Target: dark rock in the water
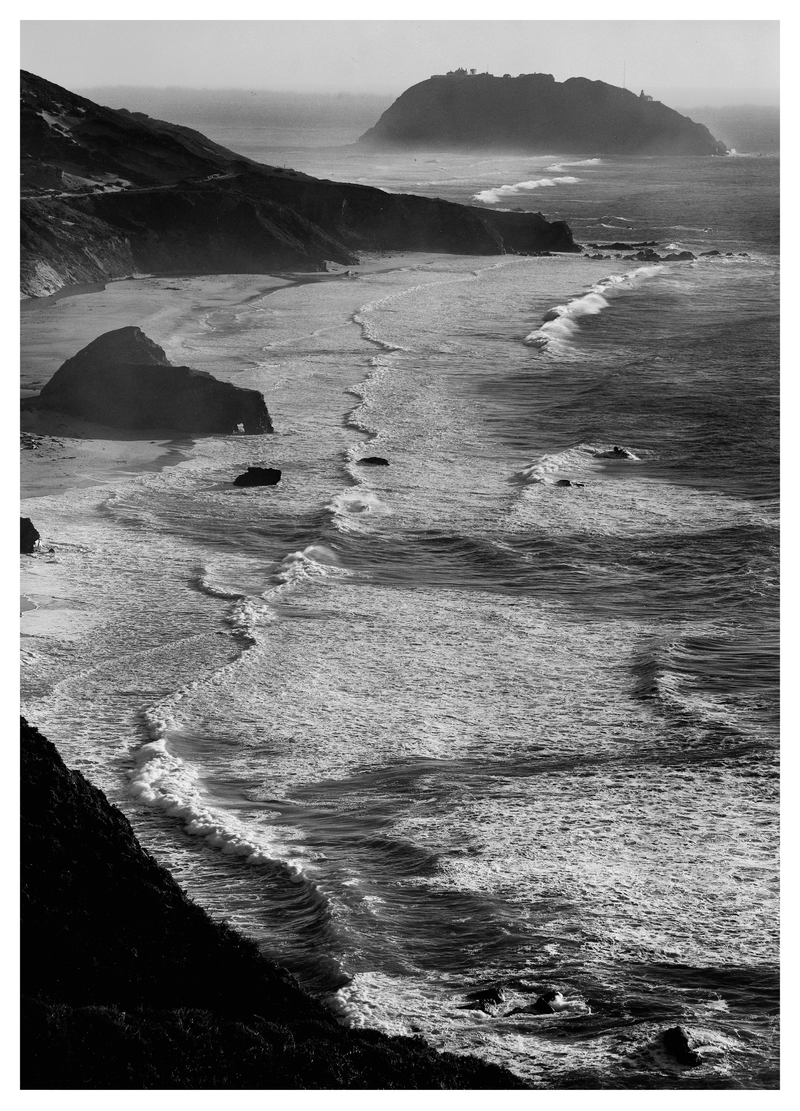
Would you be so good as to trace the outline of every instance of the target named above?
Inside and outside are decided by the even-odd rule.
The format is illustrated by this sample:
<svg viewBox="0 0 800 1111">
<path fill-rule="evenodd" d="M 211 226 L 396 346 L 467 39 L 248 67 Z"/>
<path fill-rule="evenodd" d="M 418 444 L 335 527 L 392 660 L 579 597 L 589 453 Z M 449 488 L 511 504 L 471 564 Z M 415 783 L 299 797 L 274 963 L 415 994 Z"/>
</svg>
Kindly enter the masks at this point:
<svg viewBox="0 0 800 1111">
<path fill-rule="evenodd" d="M 506 1089 L 527 1087 L 516 1076 L 496 1066 L 432 1049 L 421 1038 L 391 1037 L 378 1031 L 344 1029 L 324 1005 L 301 989 L 292 976 L 264 956 L 256 944 L 217 921 L 189 899 L 168 872 L 140 846 L 126 817 L 79 773 L 66 768 L 54 746 L 23 720 L 21 732 L 21 1088 L 26 1089 L 412 1089 Z"/>
<path fill-rule="evenodd" d="M 690 251 L 672 252 L 661 255 L 650 247 L 647 247 L 632 254 L 621 256 L 626 260 L 648 262 L 659 262 L 694 261 L 697 257 Z"/>
<path fill-rule="evenodd" d="M 638 251 L 634 255 L 624 257 L 626 258 L 638 261 L 661 261 L 662 257 L 652 248 L 648 247 Z"/>
<path fill-rule="evenodd" d="M 389 462 L 384 458 L 376 456 L 371 456 L 369 457 L 364 457 L 356 461 L 358 465 L 371 466 L 388 466 Z"/>
<path fill-rule="evenodd" d="M 263 395 L 256 390 L 240 388 L 218 380 L 206 372 L 171 365 L 162 348 L 152 342 L 138 327 L 124 327 L 103 334 L 62 365 L 36 397 L 22 400 L 22 410 L 53 410 L 114 427 L 130 429 L 173 429 L 182 432 L 204 434 L 231 434 L 240 429 L 251 434 L 272 432 L 272 426 Z"/>
<path fill-rule="evenodd" d="M 583 488 L 585 484 L 577 482 L 567 479 L 559 479 L 554 482 L 554 486 L 565 487 L 572 487 Z"/>
<path fill-rule="evenodd" d="M 627 459 L 636 459 L 636 456 L 626 448 L 615 445 L 610 451 L 604 452 L 599 452 L 595 453 L 598 458 Z"/>
<path fill-rule="evenodd" d="M 537 151 L 622 153 L 692 155 L 726 154 L 726 146 L 715 139 L 704 125 L 695 122 L 653 99 L 603 82 L 577 77 L 559 83 L 550 74 L 522 74 L 515 78 L 453 73 L 448 75 L 436 75 L 406 90 L 358 142 L 371 147 L 472 148 Z"/>
<path fill-rule="evenodd" d="M 486 1000 L 478 1000 L 459 1005 L 459 1009 L 478 1011 L 490 1015 L 496 1015 L 498 1005 Z"/>
<path fill-rule="evenodd" d="M 269 468 L 255 466 L 250 466 L 246 473 L 240 475 L 232 481 L 234 486 L 270 486 L 278 484 L 281 478 L 281 469 Z"/>
<path fill-rule="evenodd" d="M 504 989 L 500 984 L 486 989 L 482 989 L 466 994 L 465 998 L 469 1001 L 482 1003 L 499 1004 L 505 1001 L 506 997 L 506 993 Z"/>
<path fill-rule="evenodd" d="M 20 518 L 20 552 L 23 554 L 31 554 L 35 551 L 36 546 L 40 539 L 40 535 L 29 518 Z"/>
<path fill-rule="evenodd" d="M 508 1012 L 502 1017 L 509 1017 L 517 1013 L 528 1014 L 553 1014 L 564 1008 L 564 998 L 561 992 L 551 989 L 541 994 L 532 1005 L 521 1008 L 515 1008 Z M 519 990 L 532 990 L 527 987 Z"/>
<path fill-rule="evenodd" d="M 711 257 L 720 256 L 720 251 L 715 249 L 710 251 L 702 252 L 701 253 L 700 257 Z"/>
<path fill-rule="evenodd" d="M 541 997 L 533 1004 L 525 1007 L 514 1008 L 506 1013 L 503 1017 L 509 1017 L 516 1014 L 551 1014 L 555 1013 L 554 1008 Z"/>
<path fill-rule="evenodd" d="M 662 1037 L 664 1048 L 678 1063 L 691 1067 L 695 1067 L 703 1063 L 703 1057 L 695 1051 L 695 1041 L 689 1032 L 682 1026 L 677 1026 L 664 1031 Z"/>
</svg>

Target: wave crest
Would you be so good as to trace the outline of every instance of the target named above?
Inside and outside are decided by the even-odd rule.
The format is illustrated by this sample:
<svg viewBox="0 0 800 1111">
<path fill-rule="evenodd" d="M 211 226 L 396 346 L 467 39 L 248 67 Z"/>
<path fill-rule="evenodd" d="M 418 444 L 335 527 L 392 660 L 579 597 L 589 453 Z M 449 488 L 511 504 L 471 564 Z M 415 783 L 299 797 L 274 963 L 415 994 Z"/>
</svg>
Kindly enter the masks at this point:
<svg viewBox="0 0 800 1111">
<path fill-rule="evenodd" d="M 481 191 L 473 196 L 473 199 L 488 204 L 495 204 L 505 197 L 522 193 L 532 192 L 542 187 L 553 187 L 563 184 L 578 184 L 581 179 L 571 176 L 562 176 L 553 178 L 547 177 L 518 183 L 511 185 L 505 185 Z"/>
</svg>

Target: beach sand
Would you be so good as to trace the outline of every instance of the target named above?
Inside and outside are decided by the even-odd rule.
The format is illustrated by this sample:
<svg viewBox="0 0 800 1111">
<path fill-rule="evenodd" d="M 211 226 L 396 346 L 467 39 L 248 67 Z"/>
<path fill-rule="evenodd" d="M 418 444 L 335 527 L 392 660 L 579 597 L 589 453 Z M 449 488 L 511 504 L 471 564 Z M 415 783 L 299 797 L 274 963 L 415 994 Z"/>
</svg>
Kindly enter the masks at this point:
<svg viewBox="0 0 800 1111">
<path fill-rule="evenodd" d="M 174 365 L 193 365 L 191 349 L 182 342 L 193 331 L 223 327 L 226 318 L 244 303 L 287 286 L 330 281 L 356 281 L 358 275 L 405 268 L 431 267 L 444 256 L 431 254 L 396 255 L 369 254 L 351 268 L 331 263 L 326 273 L 184 276 L 121 280 L 104 286 L 76 287 L 72 296 L 63 291 L 50 298 L 23 300 L 21 318 L 21 396 L 37 393 L 65 361 L 106 331 L 136 325 L 163 348 Z M 184 461 L 195 441 L 163 428 L 132 432 L 89 423 L 60 414 L 22 413 L 21 490 L 22 499 L 43 497 L 70 489 L 117 481 Z M 225 380 L 230 378 L 225 367 L 197 366 Z"/>
</svg>

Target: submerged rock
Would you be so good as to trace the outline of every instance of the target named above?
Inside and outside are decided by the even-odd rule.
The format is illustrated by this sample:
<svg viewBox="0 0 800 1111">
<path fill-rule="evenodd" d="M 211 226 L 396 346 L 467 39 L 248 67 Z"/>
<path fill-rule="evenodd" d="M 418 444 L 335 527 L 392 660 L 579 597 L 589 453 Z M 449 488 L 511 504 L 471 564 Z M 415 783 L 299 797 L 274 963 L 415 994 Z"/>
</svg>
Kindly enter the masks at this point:
<svg viewBox="0 0 800 1111">
<path fill-rule="evenodd" d="M 554 989 L 550 989 L 539 996 L 533 1004 L 525 1007 L 515 1008 L 508 1012 L 502 1017 L 509 1017 L 515 1014 L 552 1014 L 565 1009 L 567 1005 L 562 993 Z"/>
<path fill-rule="evenodd" d="M 372 456 L 368 457 L 364 457 L 356 461 L 358 465 L 371 466 L 388 466 L 389 462 L 384 458 L 376 456 Z"/>
<path fill-rule="evenodd" d="M 139 327 L 124 327 L 103 334 L 62 365 L 37 397 L 24 399 L 22 410 L 52 410 L 113 427 L 129 429 L 169 429 L 196 434 L 267 433 L 273 430 L 266 404 L 260 392 L 219 381 L 207 372 L 172 365 L 161 348 L 147 337 Z"/>
<path fill-rule="evenodd" d="M 502 985 L 496 985 L 486 989 L 482 989 L 466 994 L 465 999 L 472 1002 L 481 1003 L 500 1004 L 506 1000 L 506 993 Z"/>
<path fill-rule="evenodd" d="M 30 519 L 20 517 L 20 552 L 23 554 L 31 554 L 35 551 L 36 546 L 40 539 L 40 535 Z"/>
<path fill-rule="evenodd" d="M 678 1063 L 691 1067 L 695 1067 L 703 1063 L 703 1058 L 695 1049 L 696 1043 L 690 1032 L 680 1025 L 664 1031 L 662 1037 L 664 1048 Z"/>
<path fill-rule="evenodd" d="M 633 453 L 626 448 L 616 445 L 614 445 L 610 451 L 600 452 L 595 453 L 598 458 L 627 459 L 633 460 L 637 458 Z"/>
<path fill-rule="evenodd" d="M 280 482 L 282 471 L 279 469 L 255 466 L 250 466 L 247 471 L 234 479 L 233 485 L 238 486 L 273 486 Z"/>
</svg>

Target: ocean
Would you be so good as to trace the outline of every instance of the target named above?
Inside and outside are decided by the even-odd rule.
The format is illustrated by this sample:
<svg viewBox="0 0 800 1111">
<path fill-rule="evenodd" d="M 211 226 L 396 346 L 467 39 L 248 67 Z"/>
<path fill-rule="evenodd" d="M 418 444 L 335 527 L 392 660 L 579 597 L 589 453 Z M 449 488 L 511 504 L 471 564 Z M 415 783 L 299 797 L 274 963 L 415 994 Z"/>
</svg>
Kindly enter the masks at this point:
<svg viewBox="0 0 800 1111">
<path fill-rule="evenodd" d="M 69 305 L 93 310 L 93 335 L 115 326 L 133 287 L 152 300 L 184 295 L 188 310 L 144 329 L 173 359 L 265 393 L 276 434 L 175 440 L 177 465 L 25 499 L 23 509 L 56 552 L 25 563 L 29 594 L 59 599 L 23 615 L 23 700 L 26 716 L 128 815 L 138 836 L 200 904 L 251 936 L 349 1021 L 499 1062 L 540 1089 L 770 1089 L 778 1087 L 778 156 L 753 150 L 723 158 L 609 158 L 597 156 L 361 153 L 343 129 L 327 147 L 303 131 L 209 122 L 200 130 L 251 157 L 325 177 L 567 220 L 578 243 L 649 242 L 706 256 L 683 263 L 632 262 L 613 249 L 553 257 L 388 256 L 324 281 L 287 280 L 261 293 L 243 278 L 239 302 L 216 304 L 201 277 L 139 278 L 23 315 L 23 369 L 43 324 L 61 332 L 66 357 L 80 348 Z M 688 1069 L 664 1053 L 662 1031 L 683 1024 L 704 1043 L 702 1065 Z M 252 463 L 282 468 L 279 487 L 235 489 L 231 479 Z M 467 994 L 502 982 L 507 997 L 488 1013 L 468 1006 Z M 510 1013 L 552 988 L 565 996 L 556 1014 Z"/>
</svg>

